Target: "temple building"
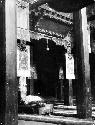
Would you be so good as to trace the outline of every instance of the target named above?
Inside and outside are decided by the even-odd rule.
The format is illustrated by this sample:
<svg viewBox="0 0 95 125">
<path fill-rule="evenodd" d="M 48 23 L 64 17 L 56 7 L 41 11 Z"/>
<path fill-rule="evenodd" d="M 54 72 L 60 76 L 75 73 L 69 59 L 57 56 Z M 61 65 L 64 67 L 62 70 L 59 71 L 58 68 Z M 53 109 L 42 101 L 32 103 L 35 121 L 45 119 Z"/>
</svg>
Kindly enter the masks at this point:
<svg viewBox="0 0 95 125">
<path fill-rule="evenodd" d="M 53 124 L 58 125 L 64 124 L 69 125 L 75 125 L 79 124 L 86 125 L 95 125 L 95 65 L 94 67 L 95 60 L 95 35 L 94 37 L 95 29 L 95 4 L 94 0 L 78 0 L 77 2 L 74 0 L 9 0 L 0 0 L 0 35 L 1 39 L 0 46 L 0 83 L 0 100 L 2 100 L 0 106 L 0 124 L 3 125 L 53 125 Z"/>
</svg>

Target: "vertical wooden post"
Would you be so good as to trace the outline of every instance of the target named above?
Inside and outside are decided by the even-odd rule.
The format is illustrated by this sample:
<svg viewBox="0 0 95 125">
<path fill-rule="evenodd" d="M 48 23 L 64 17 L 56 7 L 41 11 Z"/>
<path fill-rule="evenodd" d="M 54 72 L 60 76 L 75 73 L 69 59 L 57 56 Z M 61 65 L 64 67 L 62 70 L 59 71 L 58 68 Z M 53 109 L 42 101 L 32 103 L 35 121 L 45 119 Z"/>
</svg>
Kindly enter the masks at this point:
<svg viewBox="0 0 95 125">
<path fill-rule="evenodd" d="M 5 122 L 5 112 L 6 100 L 5 89 L 6 75 L 6 63 L 5 65 L 6 61 L 6 53 L 5 48 L 6 50 L 5 45 L 5 0 L 2 2 L 1 1 L 1 0 L 0 1 L 0 100 L 2 100 L 0 104 L 0 124 L 4 124 Z"/>
<path fill-rule="evenodd" d="M 69 79 L 69 105 L 72 106 L 73 106 L 73 92 L 72 83 L 72 79 Z"/>
<path fill-rule="evenodd" d="M 33 95 L 34 93 L 34 82 L 32 78 L 30 80 L 30 95 Z"/>
<path fill-rule="evenodd" d="M 60 84 L 61 88 L 61 99 L 63 102 L 64 98 L 63 87 L 63 79 L 60 79 L 60 82 L 61 86 Z"/>
<path fill-rule="evenodd" d="M 30 95 L 33 95 L 34 93 L 34 81 L 31 75 L 30 84 Z M 34 47 L 30 46 L 30 65 L 32 68 L 33 64 L 33 48 Z"/>
<path fill-rule="evenodd" d="M 0 101 L 0 124 L 7 125 L 18 125 L 18 113 L 17 109 L 18 105 L 18 98 L 17 100 L 18 94 L 18 87 L 16 77 L 16 43 L 17 45 L 16 36 L 16 4 L 16 0 L 0 0 Z"/>
<path fill-rule="evenodd" d="M 76 85 L 77 83 L 77 89 L 76 87 L 77 91 L 76 90 L 77 98 L 77 111 L 78 117 L 83 118 L 91 118 L 92 116 L 92 108 L 91 95 L 91 91 L 90 74 L 89 58 L 88 41 L 88 36 L 87 25 L 87 21 L 86 8 L 83 8 L 82 10 L 75 12 L 74 13 L 74 31 L 75 37 L 74 35 L 75 40 L 75 44 L 76 48 L 75 52 L 77 59 L 77 77 L 78 77 L 77 81 Z"/>
</svg>

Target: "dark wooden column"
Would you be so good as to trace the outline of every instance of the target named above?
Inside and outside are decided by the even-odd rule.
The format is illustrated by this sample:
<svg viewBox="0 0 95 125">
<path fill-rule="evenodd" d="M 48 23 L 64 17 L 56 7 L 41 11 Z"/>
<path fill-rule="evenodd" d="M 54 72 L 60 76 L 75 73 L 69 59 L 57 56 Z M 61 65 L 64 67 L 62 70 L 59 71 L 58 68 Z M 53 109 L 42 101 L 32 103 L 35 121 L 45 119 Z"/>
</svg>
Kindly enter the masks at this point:
<svg viewBox="0 0 95 125">
<path fill-rule="evenodd" d="M 18 92 L 18 86 L 16 80 L 16 45 L 16 26 L 16 0 L 0 0 L 0 124 L 3 125 L 18 125 L 18 115 L 17 106 L 18 102 L 17 98 Z"/>
<path fill-rule="evenodd" d="M 69 79 L 69 105 L 72 106 L 73 106 L 73 90 L 72 83 L 72 79 Z"/>
<path fill-rule="evenodd" d="M 77 80 L 76 84 L 77 88 L 76 92 L 77 96 L 77 111 L 78 117 L 83 118 L 91 118 L 92 114 L 92 110 L 91 97 L 91 91 L 90 74 L 89 58 L 88 41 L 87 25 L 87 21 L 86 10 L 85 8 L 81 10 L 74 13 L 74 33 L 75 37 L 74 35 L 75 40 L 74 43 L 76 47 L 75 54 L 77 58 Z"/>
<path fill-rule="evenodd" d="M 33 95 L 34 93 L 34 80 L 31 76 L 30 83 L 30 94 Z M 30 46 L 30 65 L 32 68 L 33 64 L 33 48 L 34 47 Z"/>
</svg>

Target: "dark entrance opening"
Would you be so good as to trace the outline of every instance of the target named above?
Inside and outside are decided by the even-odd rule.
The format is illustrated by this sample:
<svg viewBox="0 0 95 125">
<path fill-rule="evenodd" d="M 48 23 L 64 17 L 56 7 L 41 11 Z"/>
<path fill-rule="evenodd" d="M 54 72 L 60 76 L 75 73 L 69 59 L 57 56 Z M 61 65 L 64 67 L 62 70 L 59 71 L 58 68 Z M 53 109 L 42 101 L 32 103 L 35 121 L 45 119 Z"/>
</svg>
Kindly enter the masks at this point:
<svg viewBox="0 0 95 125">
<path fill-rule="evenodd" d="M 66 50 L 65 50 L 64 46 L 57 46 L 52 40 L 48 40 L 48 44 L 47 45 L 47 40 L 43 38 L 44 39 L 36 40 L 32 40 L 33 44 L 34 44 L 33 49 L 33 63 L 36 67 L 37 73 L 37 80 L 34 80 L 34 94 L 38 95 L 36 94 L 43 96 L 41 97 L 50 98 L 48 97 L 60 98 L 59 95 L 60 97 L 60 92 L 59 75 L 59 69 L 61 65 L 63 67 L 64 75 L 64 80 L 65 78 L 65 54 Z M 49 50 L 47 48 L 48 46 Z"/>
</svg>

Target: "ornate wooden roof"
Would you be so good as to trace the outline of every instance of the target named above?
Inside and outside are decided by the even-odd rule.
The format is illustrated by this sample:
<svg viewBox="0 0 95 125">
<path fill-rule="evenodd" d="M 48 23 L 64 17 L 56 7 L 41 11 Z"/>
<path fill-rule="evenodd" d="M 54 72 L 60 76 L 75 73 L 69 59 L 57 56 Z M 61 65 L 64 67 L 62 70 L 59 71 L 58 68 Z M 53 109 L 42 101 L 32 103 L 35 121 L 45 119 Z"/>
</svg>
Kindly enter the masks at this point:
<svg viewBox="0 0 95 125">
<path fill-rule="evenodd" d="M 36 9 L 31 10 L 30 8 L 30 30 L 34 31 L 37 30 L 40 32 L 43 32 L 45 29 L 46 33 L 57 36 L 58 37 L 62 36 L 63 35 L 62 32 L 59 31 L 63 28 L 61 27 L 65 27 L 63 29 L 63 31 L 65 34 L 64 29 L 65 31 L 69 29 L 70 30 L 72 30 L 73 20 L 73 14 L 71 13 L 58 12 L 48 6 L 47 2 L 46 4 L 44 4 L 40 6 Z M 51 24 L 51 28 L 50 26 Z"/>
<path fill-rule="evenodd" d="M 39 5 L 39 9 L 43 9 L 44 11 L 44 16 L 49 16 L 51 18 L 55 18 L 53 19 L 59 20 L 68 24 L 73 24 L 72 20 L 73 22 L 73 13 L 69 13 L 59 12 L 55 10 L 48 6 L 50 5 L 46 4 L 48 3 L 44 4 L 40 6 Z"/>
</svg>

